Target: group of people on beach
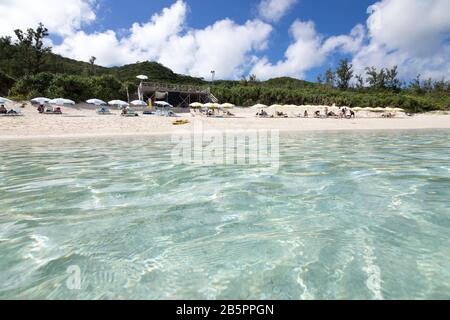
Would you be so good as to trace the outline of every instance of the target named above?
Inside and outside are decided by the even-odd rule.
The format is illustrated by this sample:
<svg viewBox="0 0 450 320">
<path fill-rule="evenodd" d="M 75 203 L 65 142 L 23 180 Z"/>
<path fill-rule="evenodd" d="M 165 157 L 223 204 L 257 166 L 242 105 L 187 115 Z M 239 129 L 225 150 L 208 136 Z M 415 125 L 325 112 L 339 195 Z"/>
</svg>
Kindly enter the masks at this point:
<svg viewBox="0 0 450 320">
<path fill-rule="evenodd" d="M 0 108 L 0 114 L 3 115 L 14 115 L 19 113 L 16 110 L 12 109 L 8 110 L 4 105 L 1 105 Z"/>
<path fill-rule="evenodd" d="M 318 110 L 314 112 L 312 117 L 315 118 L 328 118 L 343 119 L 347 119 L 356 118 L 356 115 L 354 111 L 350 109 L 345 108 L 340 108 L 340 112 L 336 113 L 334 111 L 330 111 L 328 107 L 326 107 L 325 110 L 324 114 L 323 114 Z M 274 118 L 275 116 L 274 115 L 270 116 L 269 115 L 265 110 L 262 110 L 256 114 L 256 116 L 261 117 L 267 117 Z M 290 117 L 287 114 L 283 112 L 277 111 L 276 113 L 276 117 L 281 118 L 286 118 Z M 303 114 L 304 115 L 298 115 L 297 118 L 308 118 L 310 117 L 309 113 L 306 109 Z"/>
</svg>

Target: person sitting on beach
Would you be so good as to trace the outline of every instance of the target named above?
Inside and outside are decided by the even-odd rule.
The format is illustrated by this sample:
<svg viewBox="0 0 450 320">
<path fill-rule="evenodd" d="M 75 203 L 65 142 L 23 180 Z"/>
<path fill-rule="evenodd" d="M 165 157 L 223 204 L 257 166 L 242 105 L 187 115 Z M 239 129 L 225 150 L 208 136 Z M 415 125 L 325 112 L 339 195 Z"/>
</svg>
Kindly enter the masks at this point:
<svg viewBox="0 0 450 320">
<path fill-rule="evenodd" d="M 316 118 L 320 118 L 320 111 L 316 111 L 314 114 L 315 119 Z"/>
<path fill-rule="evenodd" d="M 123 115 L 127 115 L 128 113 L 128 109 L 127 108 L 123 108 L 122 111 L 121 115 L 122 114 Z"/>
<path fill-rule="evenodd" d="M 350 110 L 350 118 L 356 118 L 356 115 L 354 111 L 352 110 Z"/>
<path fill-rule="evenodd" d="M 45 108 L 43 104 L 42 104 L 41 103 L 37 109 L 38 112 L 42 114 L 43 112 L 44 114 Z"/>
<path fill-rule="evenodd" d="M 267 117 L 268 115 L 266 111 L 262 110 L 258 113 L 257 112 L 257 116 L 262 117 Z"/>
<path fill-rule="evenodd" d="M 337 113 L 336 115 L 333 111 L 330 111 L 327 115 L 327 117 L 337 117 Z"/>
<path fill-rule="evenodd" d="M 306 109 L 304 113 L 304 118 L 308 118 L 309 116 L 308 112 Z"/>
<path fill-rule="evenodd" d="M 11 109 L 6 113 L 11 115 L 14 114 L 18 114 L 18 112 L 13 109 Z"/>
<path fill-rule="evenodd" d="M 1 105 L 0 108 L 0 114 L 6 114 L 7 112 L 7 110 L 4 105 Z"/>
</svg>

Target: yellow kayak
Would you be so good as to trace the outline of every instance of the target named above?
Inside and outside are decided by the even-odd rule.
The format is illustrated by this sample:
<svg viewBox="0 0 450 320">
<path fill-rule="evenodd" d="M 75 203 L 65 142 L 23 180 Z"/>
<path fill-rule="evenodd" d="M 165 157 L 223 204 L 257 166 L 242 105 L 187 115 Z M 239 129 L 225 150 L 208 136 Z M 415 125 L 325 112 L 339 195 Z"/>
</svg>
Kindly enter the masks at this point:
<svg viewBox="0 0 450 320">
<path fill-rule="evenodd" d="M 173 122 L 173 125 L 184 125 L 189 123 L 189 121 L 187 120 L 177 120 Z"/>
</svg>

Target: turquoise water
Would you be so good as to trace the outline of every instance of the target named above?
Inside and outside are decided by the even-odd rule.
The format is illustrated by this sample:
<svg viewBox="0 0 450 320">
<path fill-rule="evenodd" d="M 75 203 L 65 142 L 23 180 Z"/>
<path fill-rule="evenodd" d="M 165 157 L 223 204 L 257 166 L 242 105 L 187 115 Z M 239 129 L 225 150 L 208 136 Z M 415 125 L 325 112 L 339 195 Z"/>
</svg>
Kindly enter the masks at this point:
<svg viewBox="0 0 450 320">
<path fill-rule="evenodd" d="M 309 133 L 280 135 L 280 167 L 277 173 L 262 173 L 258 168 L 247 166 L 193 166 L 173 164 L 170 156 L 172 145 L 169 138 L 151 138 L 131 140 L 97 140 L 57 142 L 9 142 L 0 144 L 0 299 L 126 299 L 450 299 L 450 131 L 405 131 L 388 133 Z M 70 266 L 78 266 L 81 273 L 80 290 L 69 290 L 67 283 Z"/>
</svg>

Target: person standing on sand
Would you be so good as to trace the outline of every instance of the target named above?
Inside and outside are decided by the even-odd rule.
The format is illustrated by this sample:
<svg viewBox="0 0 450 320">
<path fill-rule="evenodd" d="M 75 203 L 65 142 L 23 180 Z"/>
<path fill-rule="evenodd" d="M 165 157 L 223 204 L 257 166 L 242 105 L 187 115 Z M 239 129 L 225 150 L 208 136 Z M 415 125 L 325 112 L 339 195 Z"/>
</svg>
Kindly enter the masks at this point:
<svg viewBox="0 0 450 320">
<path fill-rule="evenodd" d="M 6 114 L 7 112 L 7 110 L 4 105 L 1 105 L 0 108 L 0 114 Z"/>
<path fill-rule="evenodd" d="M 304 118 L 308 118 L 309 116 L 308 112 L 306 109 L 304 113 Z"/>
</svg>

